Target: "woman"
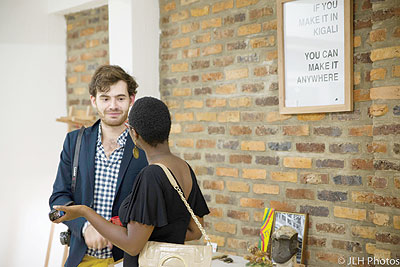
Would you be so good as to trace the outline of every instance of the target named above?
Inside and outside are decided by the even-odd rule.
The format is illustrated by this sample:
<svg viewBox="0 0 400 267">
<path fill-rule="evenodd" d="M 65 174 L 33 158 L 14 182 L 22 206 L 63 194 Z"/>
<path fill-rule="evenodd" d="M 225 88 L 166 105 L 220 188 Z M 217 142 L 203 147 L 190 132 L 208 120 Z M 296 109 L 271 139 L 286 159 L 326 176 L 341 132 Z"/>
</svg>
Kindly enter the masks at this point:
<svg viewBox="0 0 400 267">
<path fill-rule="evenodd" d="M 120 208 L 119 215 L 123 227 L 111 223 L 86 206 L 82 205 L 72 206 L 57 206 L 53 207 L 67 213 L 55 222 L 58 223 L 84 216 L 97 230 L 102 236 L 125 251 L 124 258 L 124 266 L 138 266 L 138 255 L 148 240 L 182 244 L 186 241 L 199 239 L 202 235 L 183 202 L 176 191 L 172 186 L 163 170 L 157 165 L 150 164 L 160 163 L 168 167 L 182 190 L 185 197 L 199 220 L 203 225 L 203 216 L 210 213 L 199 187 L 194 173 L 190 166 L 184 161 L 170 152 L 168 141 L 171 124 L 170 114 L 166 105 L 158 99 L 150 97 L 144 97 L 136 101 L 129 114 L 129 128 L 132 139 L 136 145 L 145 151 L 149 165 L 138 174 L 131 194 L 125 199 Z"/>
</svg>

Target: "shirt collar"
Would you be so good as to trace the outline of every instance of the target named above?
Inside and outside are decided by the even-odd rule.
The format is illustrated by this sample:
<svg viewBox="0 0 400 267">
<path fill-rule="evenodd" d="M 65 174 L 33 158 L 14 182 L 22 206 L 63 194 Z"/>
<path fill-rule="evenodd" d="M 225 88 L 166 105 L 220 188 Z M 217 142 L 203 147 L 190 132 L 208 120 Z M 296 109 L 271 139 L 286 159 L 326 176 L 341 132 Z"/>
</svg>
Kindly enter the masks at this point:
<svg viewBox="0 0 400 267">
<path fill-rule="evenodd" d="M 124 147 L 126 143 L 128 134 L 128 127 L 124 132 L 123 131 L 119 137 L 118 136 L 117 142 L 120 147 Z M 99 146 L 103 143 L 101 141 L 102 131 L 101 122 L 100 121 L 99 127 L 97 141 L 97 146 Z"/>
</svg>

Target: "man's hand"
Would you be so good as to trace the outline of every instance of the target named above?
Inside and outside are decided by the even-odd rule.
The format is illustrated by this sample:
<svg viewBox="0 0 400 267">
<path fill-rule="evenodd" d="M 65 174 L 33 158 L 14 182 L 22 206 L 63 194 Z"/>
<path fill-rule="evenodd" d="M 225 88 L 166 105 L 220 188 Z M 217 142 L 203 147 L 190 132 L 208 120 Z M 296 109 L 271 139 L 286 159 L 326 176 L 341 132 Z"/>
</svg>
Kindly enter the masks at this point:
<svg viewBox="0 0 400 267">
<path fill-rule="evenodd" d="M 86 245 L 90 248 L 95 249 L 102 249 L 106 247 L 112 248 L 112 243 L 99 234 L 95 228 L 94 228 L 90 223 L 83 234 L 85 241 Z"/>
</svg>

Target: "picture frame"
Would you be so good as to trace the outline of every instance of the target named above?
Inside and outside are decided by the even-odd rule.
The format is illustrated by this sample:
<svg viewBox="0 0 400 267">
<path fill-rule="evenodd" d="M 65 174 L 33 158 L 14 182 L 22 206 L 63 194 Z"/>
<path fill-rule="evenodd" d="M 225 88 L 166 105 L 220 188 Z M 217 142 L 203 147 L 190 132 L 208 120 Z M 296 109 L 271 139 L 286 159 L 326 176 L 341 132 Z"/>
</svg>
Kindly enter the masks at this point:
<svg viewBox="0 0 400 267">
<path fill-rule="evenodd" d="M 353 107 L 353 13 L 353 5 L 351 0 L 277 0 L 278 55 L 279 91 L 279 110 L 281 114 L 322 113 L 352 111 Z"/>
<path fill-rule="evenodd" d="M 306 244 L 308 229 L 308 214 L 298 213 L 293 212 L 275 211 L 274 220 L 273 231 L 277 230 L 282 226 L 289 226 L 296 230 L 298 234 L 299 249 L 296 255 L 296 262 L 299 264 L 304 264 L 305 258 L 304 252 Z"/>
</svg>

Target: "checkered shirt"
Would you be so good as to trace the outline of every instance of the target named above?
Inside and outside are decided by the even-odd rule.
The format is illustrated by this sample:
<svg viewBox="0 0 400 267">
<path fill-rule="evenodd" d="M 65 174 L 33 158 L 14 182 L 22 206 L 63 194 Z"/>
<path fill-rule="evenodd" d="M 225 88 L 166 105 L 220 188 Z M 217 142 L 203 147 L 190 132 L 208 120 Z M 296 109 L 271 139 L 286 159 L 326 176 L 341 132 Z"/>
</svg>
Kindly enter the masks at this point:
<svg viewBox="0 0 400 267">
<path fill-rule="evenodd" d="M 95 159 L 95 177 L 94 200 L 94 204 L 93 208 L 96 212 L 107 220 L 111 219 L 113 202 L 114 200 L 117 181 L 120 167 L 128 134 L 128 128 L 118 137 L 117 142 L 120 147 L 113 151 L 109 158 L 107 159 L 101 139 L 102 133 L 100 124 L 98 134 Z M 97 250 L 89 248 L 86 253 L 90 256 L 103 259 L 112 257 L 112 251 L 107 247 L 100 250 Z"/>
</svg>

